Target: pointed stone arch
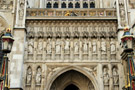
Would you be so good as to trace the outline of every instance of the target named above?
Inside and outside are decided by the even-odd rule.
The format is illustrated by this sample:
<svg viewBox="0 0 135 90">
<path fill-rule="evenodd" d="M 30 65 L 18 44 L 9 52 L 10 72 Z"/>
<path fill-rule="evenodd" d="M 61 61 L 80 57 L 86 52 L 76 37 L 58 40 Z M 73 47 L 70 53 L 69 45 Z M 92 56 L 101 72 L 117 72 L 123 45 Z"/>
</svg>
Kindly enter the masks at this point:
<svg viewBox="0 0 135 90">
<path fill-rule="evenodd" d="M 50 79 L 46 85 L 48 87 L 45 87 L 45 90 L 50 90 L 51 86 L 53 83 L 57 78 L 58 77 L 64 73 L 68 71 L 73 70 L 78 72 L 82 74 L 88 78 L 92 83 L 95 89 L 95 90 L 99 90 L 98 83 L 95 77 L 90 73 L 81 67 L 77 66 L 68 66 L 66 67 L 65 67 L 55 72 L 50 78 Z"/>
</svg>

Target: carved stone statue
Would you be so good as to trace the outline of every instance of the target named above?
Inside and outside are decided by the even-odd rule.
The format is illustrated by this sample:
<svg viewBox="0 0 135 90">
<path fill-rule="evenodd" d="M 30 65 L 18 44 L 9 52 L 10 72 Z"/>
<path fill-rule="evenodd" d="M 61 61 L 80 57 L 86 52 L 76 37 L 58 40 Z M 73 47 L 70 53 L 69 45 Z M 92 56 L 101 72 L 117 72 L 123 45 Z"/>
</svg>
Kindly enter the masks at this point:
<svg viewBox="0 0 135 90">
<path fill-rule="evenodd" d="M 32 76 L 32 72 L 31 68 L 28 68 L 27 73 L 26 80 L 26 84 L 29 85 L 31 84 Z"/>
<path fill-rule="evenodd" d="M 47 45 L 47 54 L 51 54 L 52 50 L 52 43 L 50 38 L 48 38 Z"/>
<path fill-rule="evenodd" d="M 119 79 L 118 73 L 116 68 L 113 68 L 113 82 L 116 86 L 117 83 L 118 85 Z"/>
<path fill-rule="evenodd" d="M 112 39 L 110 43 L 111 47 L 110 45 L 111 49 L 110 47 L 111 51 L 112 55 L 114 52 L 115 54 L 116 48 L 115 44 L 113 40 Z"/>
<path fill-rule="evenodd" d="M 92 44 L 92 48 L 93 46 L 92 51 L 94 53 L 96 53 L 97 49 L 97 46 L 95 40 Z"/>
<path fill-rule="evenodd" d="M 85 38 L 83 45 L 83 51 L 86 52 L 88 51 L 88 43 L 86 39 Z"/>
<path fill-rule="evenodd" d="M 108 85 L 109 83 L 109 76 L 108 71 L 106 67 L 104 67 L 103 70 L 103 79 L 104 85 Z"/>
<path fill-rule="evenodd" d="M 43 42 L 42 41 L 44 40 L 40 39 L 39 38 L 38 47 L 38 53 L 42 53 L 43 47 Z"/>
<path fill-rule="evenodd" d="M 102 38 L 101 47 L 101 51 L 102 53 L 106 53 L 106 43 Z"/>
<path fill-rule="evenodd" d="M 74 53 L 79 53 L 79 45 L 78 41 L 75 41 L 74 44 Z"/>
<path fill-rule="evenodd" d="M 65 42 L 65 50 L 69 50 L 70 48 L 70 42 L 68 38 L 67 38 Z"/>
<path fill-rule="evenodd" d="M 34 44 L 33 39 L 30 39 L 28 43 L 28 53 L 31 54 L 34 52 Z"/>
<path fill-rule="evenodd" d="M 126 22 L 125 19 L 125 12 L 124 5 L 122 3 L 120 6 L 120 14 L 121 22 L 121 26 L 124 26 Z"/>
<path fill-rule="evenodd" d="M 58 38 L 56 41 L 55 47 L 56 45 L 56 54 L 62 53 L 61 52 L 61 42 Z"/>
<path fill-rule="evenodd" d="M 38 68 L 37 70 L 36 77 L 36 84 L 39 84 L 37 85 L 41 84 L 41 79 L 42 77 L 41 72 L 42 74 L 41 69 L 42 68 Z"/>
</svg>

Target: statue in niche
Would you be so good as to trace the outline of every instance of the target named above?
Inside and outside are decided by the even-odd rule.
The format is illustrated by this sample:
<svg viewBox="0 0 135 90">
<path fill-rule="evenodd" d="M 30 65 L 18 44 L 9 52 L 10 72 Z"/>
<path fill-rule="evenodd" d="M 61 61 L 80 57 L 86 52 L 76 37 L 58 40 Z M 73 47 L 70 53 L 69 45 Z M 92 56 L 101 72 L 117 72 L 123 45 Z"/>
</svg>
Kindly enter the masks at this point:
<svg viewBox="0 0 135 90">
<path fill-rule="evenodd" d="M 86 39 L 85 38 L 83 45 L 83 51 L 86 52 L 88 51 L 88 43 Z"/>
<path fill-rule="evenodd" d="M 37 70 L 36 77 L 36 84 L 39 84 L 37 85 L 41 84 L 41 79 L 42 77 L 41 73 L 42 74 L 40 66 Z"/>
<path fill-rule="evenodd" d="M 43 44 L 42 41 L 43 43 L 42 39 L 39 39 L 38 46 L 38 53 L 42 53 L 43 48 Z"/>
<path fill-rule="evenodd" d="M 50 38 L 48 38 L 47 45 L 47 54 L 51 54 L 52 50 L 52 43 Z"/>
<path fill-rule="evenodd" d="M 78 41 L 75 41 L 74 44 L 74 53 L 79 53 L 79 45 Z"/>
<path fill-rule="evenodd" d="M 92 44 L 93 50 L 92 48 L 93 53 L 96 53 L 97 49 L 96 51 L 97 47 L 95 40 Z"/>
<path fill-rule="evenodd" d="M 101 47 L 101 51 L 102 53 L 106 53 L 106 43 L 102 38 Z"/>
<path fill-rule="evenodd" d="M 62 53 L 61 52 L 61 42 L 58 38 L 56 41 L 55 47 L 56 45 L 56 54 Z"/>
<path fill-rule="evenodd" d="M 108 71 L 106 67 L 104 67 L 103 70 L 103 79 L 104 85 L 108 85 L 109 83 L 109 76 Z"/>
<path fill-rule="evenodd" d="M 19 13 L 19 19 L 22 20 L 24 15 L 24 8 L 23 10 L 24 6 L 24 0 L 20 0 L 20 10 L 18 11 Z"/>
<path fill-rule="evenodd" d="M 28 53 L 31 54 L 34 52 L 34 44 L 33 39 L 30 39 L 28 43 Z"/>
<path fill-rule="evenodd" d="M 111 38 L 110 46 L 111 44 L 111 54 L 115 53 L 116 49 L 116 47 L 114 42 Z"/>
<path fill-rule="evenodd" d="M 70 41 L 68 37 L 65 41 L 65 45 L 64 49 L 67 51 L 69 51 L 70 47 Z"/>
<path fill-rule="evenodd" d="M 121 25 L 124 26 L 125 24 L 125 14 L 124 5 L 122 3 L 120 6 L 120 13 L 121 21 Z"/>
<path fill-rule="evenodd" d="M 26 84 L 29 85 L 31 84 L 32 78 L 32 72 L 31 68 L 28 68 L 27 73 L 26 80 Z"/>
<path fill-rule="evenodd" d="M 114 67 L 113 70 L 113 81 L 114 85 L 118 84 L 119 80 L 119 78 L 117 68 Z"/>
</svg>

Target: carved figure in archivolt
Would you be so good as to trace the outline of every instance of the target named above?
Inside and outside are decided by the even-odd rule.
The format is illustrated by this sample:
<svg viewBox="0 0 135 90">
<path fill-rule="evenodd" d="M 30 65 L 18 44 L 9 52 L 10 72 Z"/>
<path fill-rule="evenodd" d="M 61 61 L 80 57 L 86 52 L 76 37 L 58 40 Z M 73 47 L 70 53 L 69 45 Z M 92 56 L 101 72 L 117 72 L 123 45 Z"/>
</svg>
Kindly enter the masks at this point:
<svg viewBox="0 0 135 90">
<path fill-rule="evenodd" d="M 101 44 L 101 51 L 102 53 L 106 53 L 106 41 L 105 43 L 104 39 L 102 39 Z"/>
<path fill-rule="evenodd" d="M 52 43 L 50 38 L 48 38 L 47 43 L 47 54 L 51 54 L 52 50 Z"/>
<path fill-rule="evenodd" d="M 33 39 L 30 39 L 28 43 L 28 53 L 31 54 L 34 52 L 34 43 Z"/>
<path fill-rule="evenodd" d="M 108 71 L 106 67 L 104 67 L 103 70 L 103 79 L 104 85 L 108 85 L 109 83 L 109 76 Z"/>
<path fill-rule="evenodd" d="M 41 84 L 42 72 L 40 67 L 37 68 L 36 79 L 36 84 Z"/>
<path fill-rule="evenodd" d="M 95 54 L 97 50 L 97 46 L 96 41 L 93 41 L 92 44 L 93 49 L 92 47 L 93 54 L 94 52 Z"/>
<path fill-rule="evenodd" d="M 65 51 L 69 51 L 70 47 L 70 41 L 68 37 L 65 41 L 65 48 L 64 46 Z"/>
<path fill-rule="evenodd" d="M 62 53 L 61 52 L 61 43 L 60 39 L 57 39 L 56 42 L 55 47 L 56 45 L 56 54 Z"/>
<path fill-rule="evenodd" d="M 119 80 L 118 72 L 116 67 L 114 67 L 113 70 L 113 81 L 114 85 L 118 84 Z"/>
<path fill-rule="evenodd" d="M 111 39 L 110 46 L 111 50 L 111 54 L 115 53 L 116 49 L 115 42 L 114 43 L 113 39 Z"/>
<path fill-rule="evenodd" d="M 32 71 L 30 67 L 27 69 L 26 82 L 26 84 L 29 85 L 31 84 L 32 78 Z"/>
<path fill-rule="evenodd" d="M 80 42 L 76 41 L 74 43 L 74 53 L 79 53 L 79 43 Z"/>
<path fill-rule="evenodd" d="M 88 43 L 86 39 L 85 38 L 83 45 L 83 51 L 86 52 L 88 51 Z"/>
<path fill-rule="evenodd" d="M 39 39 L 38 46 L 38 53 L 42 53 L 43 47 L 43 40 L 41 39 Z"/>
<path fill-rule="evenodd" d="M 89 81 L 88 86 L 88 90 L 95 90 L 93 85 L 91 81 Z"/>
</svg>

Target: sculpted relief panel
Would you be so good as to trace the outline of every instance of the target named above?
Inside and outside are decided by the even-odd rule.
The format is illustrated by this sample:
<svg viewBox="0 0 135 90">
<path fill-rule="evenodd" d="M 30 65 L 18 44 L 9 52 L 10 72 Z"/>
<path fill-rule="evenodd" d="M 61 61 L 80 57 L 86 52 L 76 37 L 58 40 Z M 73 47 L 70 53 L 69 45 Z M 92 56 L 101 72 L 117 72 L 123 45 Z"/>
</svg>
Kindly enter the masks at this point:
<svg viewBox="0 0 135 90">
<path fill-rule="evenodd" d="M 67 61 L 74 60 L 87 60 L 85 61 L 94 60 L 108 60 L 111 56 L 111 60 L 116 60 L 116 52 L 117 44 L 115 36 L 116 28 L 115 23 L 111 21 L 109 25 L 108 22 L 103 22 L 103 27 L 101 27 L 102 23 L 96 22 L 94 22 L 94 24 L 90 22 L 88 23 L 83 22 L 75 23 L 72 22 L 68 23 L 66 22 L 62 24 L 63 23 L 59 22 L 55 21 L 57 22 L 42 22 L 42 25 L 40 25 L 40 23 L 33 22 L 29 22 L 27 28 L 27 40 L 26 54 L 27 52 L 26 59 L 29 60 L 34 60 L 32 59 L 39 60 L 59 60 L 63 61 L 63 60 Z M 82 24 L 84 23 L 85 23 L 86 27 L 84 28 Z M 103 28 L 105 24 L 107 28 Z M 69 24 L 69 26 L 67 29 L 67 25 Z M 97 25 L 96 28 L 95 30 L 95 25 Z M 51 24 L 51 28 L 50 26 Z M 99 28 L 98 26 L 99 24 Z"/>
</svg>

